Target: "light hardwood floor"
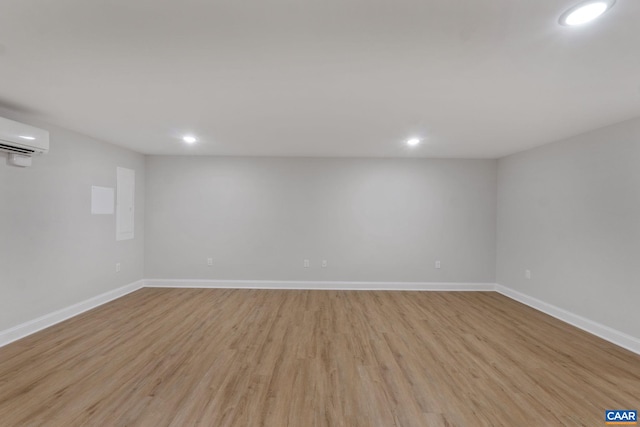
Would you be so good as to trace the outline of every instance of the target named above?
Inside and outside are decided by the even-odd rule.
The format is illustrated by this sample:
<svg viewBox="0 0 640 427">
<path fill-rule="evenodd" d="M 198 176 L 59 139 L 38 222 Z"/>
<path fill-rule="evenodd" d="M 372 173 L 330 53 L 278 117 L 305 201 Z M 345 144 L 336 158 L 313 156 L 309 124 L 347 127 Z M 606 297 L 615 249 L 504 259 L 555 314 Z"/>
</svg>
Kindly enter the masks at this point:
<svg viewBox="0 0 640 427">
<path fill-rule="evenodd" d="M 13 426 L 295 426 L 602 426 L 605 409 L 640 409 L 640 357 L 495 293 L 481 293 L 150 289 L 143 289 L 0 349 L 0 426 Z"/>
</svg>

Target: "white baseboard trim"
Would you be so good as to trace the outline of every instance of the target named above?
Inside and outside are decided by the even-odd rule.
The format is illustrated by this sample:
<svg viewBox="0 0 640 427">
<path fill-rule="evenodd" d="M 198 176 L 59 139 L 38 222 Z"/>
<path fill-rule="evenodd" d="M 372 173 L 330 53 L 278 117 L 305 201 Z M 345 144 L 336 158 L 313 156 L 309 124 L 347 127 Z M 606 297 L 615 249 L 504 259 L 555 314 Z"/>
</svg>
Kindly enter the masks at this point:
<svg viewBox="0 0 640 427">
<path fill-rule="evenodd" d="M 491 283 L 410 282 L 366 282 L 344 281 L 277 281 L 255 280 L 182 280 L 148 279 L 144 281 L 146 287 L 187 288 L 220 288 L 243 289 L 275 289 L 308 290 L 373 290 L 396 291 L 495 291 L 495 284 Z"/>
<path fill-rule="evenodd" d="M 130 284 L 104 293 L 73 305 L 18 325 L 9 329 L 0 332 L 0 347 L 25 337 L 41 330 L 49 327 L 94 308 L 121 297 L 144 287 L 144 280 L 140 280 Z"/>
<path fill-rule="evenodd" d="M 637 354 L 640 354 L 640 339 L 629 335 L 578 315 L 558 307 L 514 290 L 503 285 L 495 284 L 495 291 L 514 300 L 515 300 L 576 327 Z"/>
<path fill-rule="evenodd" d="M 0 332 L 0 347 L 22 338 L 140 289 L 144 287 L 159 288 L 201 288 L 224 289 L 341 290 L 413 291 L 494 291 L 588 332 L 635 353 L 640 355 L 640 339 L 621 332 L 558 307 L 499 284 L 487 283 L 423 282 L 365 282 L 343 281 L 277 281 L 255 280 L 185 280 L 163 279 L 144 279 L 110 291 L 68 307 Z"/>
</svg>

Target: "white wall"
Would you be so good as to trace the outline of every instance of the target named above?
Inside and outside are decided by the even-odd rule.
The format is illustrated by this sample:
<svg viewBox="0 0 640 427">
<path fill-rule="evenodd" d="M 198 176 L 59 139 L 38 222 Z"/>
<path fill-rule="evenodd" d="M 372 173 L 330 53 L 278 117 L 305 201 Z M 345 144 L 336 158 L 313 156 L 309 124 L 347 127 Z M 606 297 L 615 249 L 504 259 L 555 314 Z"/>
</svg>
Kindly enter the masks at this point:
<svg viewBox="0 0 640 427">
<path fill-rule="evenodd" d="M 500 159 L 498 179 L 498 249 L 497 282 L 518 291 L 628 334 L 640 338 L 640 176 L 640 118 L 566 140 Z M 525 280 L 524 269 L 531 269 L 533 279 Z"/>
<path fill-rule="evenodd" d="M 640 118 L 494 161 L 490 160 L 250 158 L 145 156 L 62 129 L 35 122 L 0 108 L 0 115 L 50 129 L 52 140 L 51 153 L 35 159 L 32 168 L 22 169 L 5 165 L 6 155 L 0 153 L 0 331 L 142 278 L 426 282 L 495 282 L 631 335 L 640 338 L 640 156 Z M 90 215 L 90 185 L 115 186 L 116 166 L 136 169 L 136 239 L 115 242 L 115 217 Z M 312 259 L 311 269 L 301 267 L 304 258 Z M 319 268 L 321 259 L 328 259 L 328 269 Z M 524 278 L 524 269 L 532 270 L 532 280 Z M 115 273 L 114 263 L 122 263 L 122 273 Z M 214 258 L 214 266 L 206 267 L 206 257 Z M 434 260 L 442 260 L 442 269 L 434 269 Z"/>
<path fill-rule="evenodd" d="M 151 156 L 147 161 L 146 278 L 169 279 L 310 280 L 347 281 L 495 282 L 496 160 L 434 160 L 193 157 Z M 319 268 L 321 259 L 328 259 L 328 269 Z M 206 257 L 214 258 L 214 267 L 206 267 Z M 302 268 L 305 257 L 311 260 L 311 268 Z M 435 259 L 443 261 L 441 270 L 434 269 Z"/>
<path fill-rule="evenodd" d="M 0 153 L 0 331 L 71 305 L 143 278 L 144 246 L 144 156 L 110 144 L 102 143 L 69 131 L 29 120 L 10 111 L 0 110 L 1 116 L 49 129 L 51 134 L 51 150 L 49 154 L 34 158 L 33 167 L 22 169 L 7 165 L 5 153 Z M 91 185 L 115 187 L 117 165 L 137 170 L 135 240 L 115 242 L 115 217 L 90 215 Z M 115 274 L 115 262 L 121 262 L 122 272 Z"/>
</svg>

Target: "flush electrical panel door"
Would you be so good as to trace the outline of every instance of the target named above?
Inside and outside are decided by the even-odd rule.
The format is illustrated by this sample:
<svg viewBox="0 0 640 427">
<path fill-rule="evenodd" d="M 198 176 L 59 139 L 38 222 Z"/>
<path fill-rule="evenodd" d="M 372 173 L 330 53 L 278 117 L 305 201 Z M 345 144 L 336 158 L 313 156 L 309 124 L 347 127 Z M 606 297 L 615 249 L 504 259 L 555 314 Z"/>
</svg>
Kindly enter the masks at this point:
<svg viewBox="0 0 640 427">
<path fill-rule="evenodd" d="M 117 170 L 116 209 L 116 240 L 126 240 L 134 238 L 134 223 L 135 189 L 135 171 L 130 169 L 118 167 Z"/>
</svg>

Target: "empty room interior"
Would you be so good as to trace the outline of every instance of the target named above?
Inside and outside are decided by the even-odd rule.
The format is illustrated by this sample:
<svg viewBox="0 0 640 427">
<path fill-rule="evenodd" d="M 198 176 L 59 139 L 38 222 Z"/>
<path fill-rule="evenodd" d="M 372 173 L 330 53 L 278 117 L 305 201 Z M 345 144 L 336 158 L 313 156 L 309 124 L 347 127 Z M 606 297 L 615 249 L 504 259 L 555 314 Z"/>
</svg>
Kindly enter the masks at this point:
<svg viewBox="0 0 640 427">
<path fill-rule="evenodd" d="M 0 426 L 241 426 L 298 427 L 517 426 L 522 427 L 636 425 L 640 401 L 640 3 L 636 0 L 394 0 L 269 0 L 250 2 L 187 0 L 80 1 L 0 0 Z"/>
</svg>

